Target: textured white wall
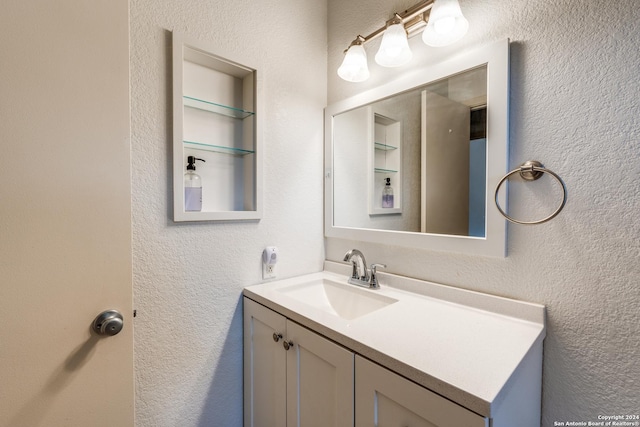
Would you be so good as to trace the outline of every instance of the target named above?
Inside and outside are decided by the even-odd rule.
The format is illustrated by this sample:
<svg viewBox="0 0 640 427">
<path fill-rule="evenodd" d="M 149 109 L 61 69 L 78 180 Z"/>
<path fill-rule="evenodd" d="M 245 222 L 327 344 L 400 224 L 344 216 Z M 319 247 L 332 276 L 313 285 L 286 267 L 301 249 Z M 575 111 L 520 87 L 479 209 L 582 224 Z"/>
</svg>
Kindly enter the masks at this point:
<svg viewBox="0 0 640 427">
<path fill-rule="evenodd" d="M 286 0 L 273 3 L 243 1 L 195 2 L 131 0 L 131 63 L 134 260 L 135 303 L 139 314 L 135 326 L 137 389 L 137 426 L 241 425 L 241 318 L 238 303 L 242 286 L 260 281 L 259 255 L 264 245 L 275 244 L 281 249 L 280 277 L 321 270 L 322 246 L 322 108 L 326 102 L 327 20 L 324 2 Z M 454 255 L 327 239 L 327 259 L 338 260 L 352 245 L 362 248 L 371 261 L 388 262 L 390 271 L 457 286 L 542 303 L 549 309 L 549 334 L 545 344 L 543 425 L 553 425 L 553 421 L 594 418 L 600 413 L 630 413 L 638 410 L 640 366 L 637 278 L 639 274 L 640 225 L 636 220 L 640 199 L 635 179 L 640 171 L 636 142 L 638 138 L 637 71 L 640 64 L 635 26 L 640 14 L 633 0 L 620 0 L 608 9 L 583 1 L 460 1 L 471 26 L 470 34 L 456 46 L 438 52 L 413 41 L 414 64 L 399 70 L 382 70 L 370 60 L 373 78 L 365 84 L 342 83 L 335 74 L 343 50 L 358 33 L 368 34 L 393 12 L 413 5 L 413 0 L 328 0 L 328 98 L 331 103 L 454 50 L 508 37 L 512 39 L 511 166 L 534 157 L 563 176 L 570 191 L 568 205 L 558 218 L 538 227 L 509 226 L 508 259 L 499 259 Z M 243 57 L 265 72 L 265 215 L 261 222 L 174 225 L 170 218 L 170 37 L 167 31 L 176 28 L 193 37 L 219 43 L 220 53 Z M 532 208 L 532 217 L 552 210 L 558 196 L 549 181 L 511 187 L 511 212 L 527 216 L 522 207 Z"/>
<path fill-rule="evenodd" d="M 206 2 L 191 0 L 154 1 L 148 0 L 131 0 L 131 63 L 134 304 L 139 313 L 135 321 L 136 426 L 211 426 L 240 427 L 242 423 L 242 322 L 240 300 L 242 287 L 261 281 L 260 253 L 266 245 L 276 245 L 280 248 L 279 277 L 293 276 L 323 269 L 322 211 L 323 108 L 326 104 L 326 2 L 311 0 L 282 0 L 275 2 L 243 0 Z M 171 219 L 171 101 L 170 32 L 175 28 L 190 37 L 219 45 L 218 55 L 231 56 L 258 68 L 263 73 L 265 102 L 264 121 L 264 218 L 259 222 L 174 224 Z"/>
<path fill-rule="evenodd" d="M 548 307 L 548 335 L 545 343 L 542 426 L 552 426 L 555 421 L 594 421 L 599 414 L 638 414 L 640 398 L 640 330 L 639 307 L 640 191 L 636 178 L 640 175 L 639 139 L 640 135 L 638 76 L 640 53 L 637 46 L 640 11 L 635 0 L 621 0 L 605 5 L 582 0 L 512 0 L 459 0 L 471 27 L 468 36 L 445 52 L 480 45 L 509 37 L 513 41 L 511 55 L 510 167 L 529 159 L 538 159 L 563 177 L 570 193 L 566 209 L 550 223 L 537 226 L 508 225 L 508 258 L 498 259 L 413 250 L 327 238 L 327 259 L 340 261 L 345 250 L 355 246 L 363 250 L 369 261 L 388 263 L 388 271 L 461 287 L 544 304 Z M 330 104 L 429 61 L 441 54 L 413 39 L 414 63 L 397 70 L 383 70 L 372 61 L 376 46 L 367 47 L 372 80 L 360 85 L 341 81 L 334 72 L 342 59 L 342 51 L 358 33 L 365 35 L 379 27 L 394 11 L 401 11 L 414 4 L 414 0 L 329 0 L 328 95 Z M 510 187 L 510 208 L 512 214 L 532 219 L 553 211 L 559 196 L 550 179 Z"/>
</svg>

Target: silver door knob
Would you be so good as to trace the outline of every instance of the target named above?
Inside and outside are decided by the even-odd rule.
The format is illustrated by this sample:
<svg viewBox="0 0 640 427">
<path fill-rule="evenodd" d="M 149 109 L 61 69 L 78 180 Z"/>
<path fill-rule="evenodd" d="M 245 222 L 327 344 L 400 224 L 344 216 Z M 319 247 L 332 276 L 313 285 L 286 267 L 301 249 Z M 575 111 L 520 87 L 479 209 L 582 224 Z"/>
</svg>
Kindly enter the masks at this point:
<svg viewBox="0 0 640 427">
<path fill-rule="evenodd" d="M 99 314 L 96 318 L 93 323 L 93 329 L 96 333 L 100 335 L 111 336 L 118 334 L 122 330 L 123 326 L 123 315 L 116 310 L 108 310 Z"/>
<path fill-rule="evenodd" d="M 289 340 L 290 341 L 283 341 L 283 347 L 288 351 L 294 345 L 293 341 Z"/>
</svg>

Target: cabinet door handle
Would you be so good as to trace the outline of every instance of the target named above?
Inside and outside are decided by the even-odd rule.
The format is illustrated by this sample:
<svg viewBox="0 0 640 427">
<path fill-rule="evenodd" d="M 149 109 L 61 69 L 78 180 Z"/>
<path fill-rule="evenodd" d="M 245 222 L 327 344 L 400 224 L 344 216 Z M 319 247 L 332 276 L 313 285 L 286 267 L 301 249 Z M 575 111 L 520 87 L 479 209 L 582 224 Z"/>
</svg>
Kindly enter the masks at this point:
<svg viewBox="0 0 640 427">
<path fill-rule="evenodd" d="M 282 334 L 274 332 L 272 337 L 273 337 L 274 342 L 278 343 L 277 342 L 284 336 Z"/>
<path fill-rule="evenodd" d="M 283 343 L 283 347 L 288 351 L 294 345 L 293 341 L 289 341 L 284 341 Z"/>
</svg>

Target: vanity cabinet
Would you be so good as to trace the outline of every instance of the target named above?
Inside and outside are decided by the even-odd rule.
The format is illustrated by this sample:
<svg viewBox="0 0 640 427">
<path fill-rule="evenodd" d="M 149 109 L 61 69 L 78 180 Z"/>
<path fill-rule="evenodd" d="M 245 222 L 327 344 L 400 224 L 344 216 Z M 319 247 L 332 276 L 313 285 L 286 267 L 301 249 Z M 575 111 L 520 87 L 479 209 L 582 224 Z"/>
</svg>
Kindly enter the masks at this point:
<svg viewBox="0 0 640 427">
<path fill-rule="evenodd" d="M 474 413 L 404 378 L 385 368 L 359 356 L 356 356 L 355 365 L 355 421 L 355 427 L 369 427 L 373 426 L 388 427 L 489 427 L 488 419 Z"/>
<path fill-rule="evenodd" d="M 261 164 L 260 109 L 261 103 L 260 80 L 256 69 L 213 53 L 215 49 L 199 41 L 187 40 L 181 33 L 173 32 L 173 157 L 174 221 L 249 220 L 261 219 Z M 195 158 L 195 173 L 201 177 L 200 185 L 194 185 L 193 180 L 186 184 L 185 179 L 189 157 Z M 201 208 L 197 202 L 201 197 Z"/>
<path fill-rule="evenodd" d="M 296 426 L 313 427 L 407 427 L 488 427 L 488 419 L 474 413 L 335 343 L 245 296 L 244 301 L 244 427 Z"/>
<path fill-rule="evenodd" d="M 244 427 L 298 426 L 311 427 L 353 427 L 354 353 L 305 328 L 281 315 L 249 299 L 244 297 Z"/>
</svg>

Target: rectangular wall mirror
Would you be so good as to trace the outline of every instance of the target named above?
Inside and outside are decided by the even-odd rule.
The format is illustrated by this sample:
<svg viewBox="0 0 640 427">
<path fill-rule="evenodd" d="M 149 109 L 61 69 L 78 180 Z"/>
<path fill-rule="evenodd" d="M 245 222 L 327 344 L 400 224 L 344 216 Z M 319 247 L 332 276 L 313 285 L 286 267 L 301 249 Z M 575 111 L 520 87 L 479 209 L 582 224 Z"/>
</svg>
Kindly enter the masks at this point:
<svg viewBox="0 0 640 427">
<path fill-rule="evenodd" d="M 416 71 L 408 76 L 327 107 L 325 111 L 326 140 L 325 231 L 326 236 L 411 247 L 493 256 L 505 256 L 506 223 L 495 207 L 493 187 L 506 172 L 508 151 L 508 126 L 509 44 L 506 40 L 444 60 Z"/>
</svg>

